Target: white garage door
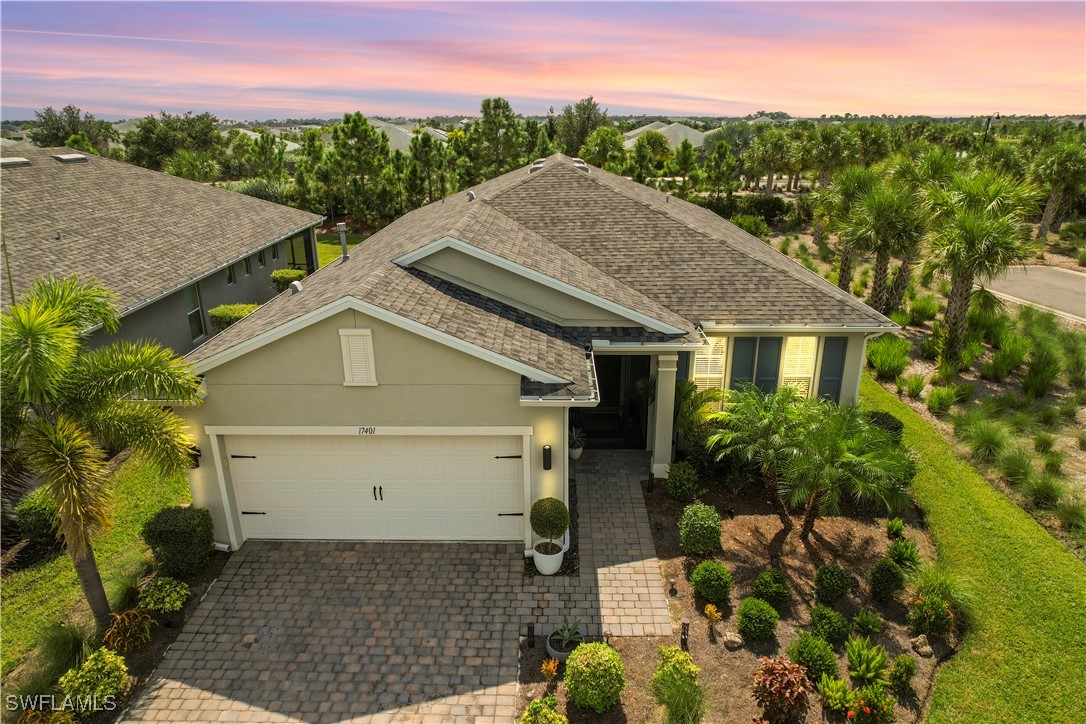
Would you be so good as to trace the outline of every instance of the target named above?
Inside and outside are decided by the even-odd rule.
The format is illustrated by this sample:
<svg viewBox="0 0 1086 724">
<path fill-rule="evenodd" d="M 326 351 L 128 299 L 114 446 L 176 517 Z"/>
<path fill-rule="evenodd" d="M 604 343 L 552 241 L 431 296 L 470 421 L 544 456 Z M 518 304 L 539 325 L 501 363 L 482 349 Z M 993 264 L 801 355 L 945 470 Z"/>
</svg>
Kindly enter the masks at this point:
<svg viewBox="0 0 1086 724">
<path fill-rule="evenodd" d="M 522 438 L 507 436 L 230 436 L 225 440 L 244 538 L 299 539 L 455 540 L 521 540 L 523 536 L 523 494 Z"/>
</svg>

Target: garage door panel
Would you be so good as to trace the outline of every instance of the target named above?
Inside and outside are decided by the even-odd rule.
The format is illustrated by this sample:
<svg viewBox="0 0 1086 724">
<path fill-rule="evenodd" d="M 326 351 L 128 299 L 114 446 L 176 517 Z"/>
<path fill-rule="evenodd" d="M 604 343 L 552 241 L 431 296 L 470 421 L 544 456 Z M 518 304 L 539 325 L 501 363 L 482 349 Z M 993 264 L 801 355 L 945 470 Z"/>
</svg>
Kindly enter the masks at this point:
<svg viewBox="0 0 1086 724">
<path fill-rule="evenodd" d="M 257 457 L 231 459 L 231 476 L 241 510 L 266 513 L 262 515 L 242 516 L 242 535 L 253 538 L 455 540 L 520 540 L 523 534 L 523 517 L 497 515 L 521 512 L 523 503 L 522 460 L 497 457 L 521 453 L 521 437 L 463 436 L 262 436 L 227 437 L 228 453 Z M 384 499 L 374 500 L 373 486 L 381 487 Z"/>
</svg>

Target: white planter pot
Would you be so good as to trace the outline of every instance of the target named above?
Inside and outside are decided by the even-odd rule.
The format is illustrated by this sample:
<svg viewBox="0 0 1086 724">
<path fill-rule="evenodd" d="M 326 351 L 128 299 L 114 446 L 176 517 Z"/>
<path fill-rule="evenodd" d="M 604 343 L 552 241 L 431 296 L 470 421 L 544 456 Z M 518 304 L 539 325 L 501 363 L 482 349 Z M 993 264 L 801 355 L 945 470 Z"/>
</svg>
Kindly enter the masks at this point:
<svg viewBox="0 0 1086 724">
<path fill-rule="evenodd" d="M 556 649 L 552 646 L 550 633 L 548 635 L 546 641 L 546 649 L 550 657 L 562 661 L 566 661 L 572 652 L 572 650 L 568 652 L 560 651 Z"/>
<path fill-rule="evenodd" d="M 584 448 L 580 447 L 578 448 L 569 448 L 569 456 L 571 460 L 578 460 L 581 456 L 583 452 Z"/>
<path fill-rule="evenodd" d="M 558 553 L 552 554 L 543 554 L 535 547 L 542 543 L 548 542 L 545 540 L 538 540 L 533 546 L 533 562 L 538 572 L 543 575 L 554 575 L 560 569 L 564 559 L 564 553 L 569 549 L 569 533 L 567 531 L 561 542 L 561 549 Z"/>
</svg>

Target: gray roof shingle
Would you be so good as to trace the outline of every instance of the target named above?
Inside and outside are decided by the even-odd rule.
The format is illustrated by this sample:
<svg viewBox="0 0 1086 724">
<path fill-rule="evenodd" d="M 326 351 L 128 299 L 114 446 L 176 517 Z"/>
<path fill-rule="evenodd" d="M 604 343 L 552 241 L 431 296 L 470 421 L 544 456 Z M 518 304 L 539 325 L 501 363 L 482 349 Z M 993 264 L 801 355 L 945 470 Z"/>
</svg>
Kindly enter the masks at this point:
<svg viewBox="0 0 1086 724">
<path fill-rule="evenodd" d="M 4 237 L 8 252 L 4 261 L 5 281 L 9 261 L 11 277 L 17 297 L 37 278 L 53 274 L 96 278 L 118 295 L 118 307 L 124 312 L 283 238 L 320 222 L 321 216 L 124 163 L 87 154 L 85 162 L 61 163 L 52 156 L 73 150 L 33 148 L 11 154 L 29 159 L 30 165 L 4 169 L 0 175 Z M 11 304 L 4 284 L 4 308 Z"/>
</svg>

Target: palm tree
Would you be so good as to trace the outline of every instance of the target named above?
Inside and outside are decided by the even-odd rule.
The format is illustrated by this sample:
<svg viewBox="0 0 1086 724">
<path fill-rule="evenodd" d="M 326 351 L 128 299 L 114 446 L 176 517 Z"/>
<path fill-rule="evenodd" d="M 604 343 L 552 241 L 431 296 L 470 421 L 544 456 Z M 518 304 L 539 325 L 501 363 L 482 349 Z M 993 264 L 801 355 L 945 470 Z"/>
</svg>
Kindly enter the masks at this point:
<svg viewBox="0 0 1086 724">
<path fill-rule="evenodd" d="M 681 380 L 676 385 L 674 416 L 674 429 L 676 433 L 687 434 L 694 428 L 706 422 L 717 407 L 723 396 L 722 390 L 718 387 L 699 391 L 694 380 Z"/>
<path fill-rule="evenodd" d="M 842 241 L 856 250 L 875 254 L 875 265 L 869 304 L 876 309 L 884 309 L 887 298 L 887 283 L 890 258 L 906 249 L 918 245 L 924 234 L 924 217 L 916 205 L 914 195 L 892 184 L 883 183 L 875 187 L 856 202 L 841 234 Z"/>
<path fill-rule="evenodd" d="M 1086 147 L 1080 144 L 1068 141 L 1048 147 L 1036 161 L 1032 174 L 1035 180 L 1040 184 L 1051 188 L 1037 233 L 1037 240 L 1045 241 L 1050 227 L 1064 201 L 1073 197 L 1076 192 L 1086 184 Z"/>
<path fill-rule="evenodd" d="M 707 442 L 710 451 L 717 451 L 716 459 L 720 460 L 731 453 L 759 466 L 765 490 L 786 531 L 794 527 L 778 486 L 780 471 L 796 453 L 810 405 L 809 401 L 799 397 L 794 388 L 786 386 L 767 394 L 747 383 L 739 390 L 730 390 L 724 410 L 709 417 L 721 424 L 721 428 L 709 436 Z"/>
<path fill-rule="evenodd" d="M 774 191 L 776 170 L 787 167 L 791 150 L 788 138 L 782 131 L 775 129 L 768 129 L 756 137 L 753 146 L 757 157 L 761 160 L 761 164 L 767 175 L 765 193 L 770 194 Z"/>
<path fill-rule="evenodd" d="M 878 181 L 878 174 L 871 169 L 858 166 L 850 166 L 837 171 L 833 176 L 830 185 L 824 190 L 818 193 L 817 200 L 820 214 L 827 220 L 825 227 L 833 230 L 839 230 L 844 227 L 854 204 L 874 187 Z M 854 249 L 850 244 L 841 239 L 839 234 L 838 251 L 838 286 L 847 292 L 851 287 L 853 267 Z"/>
<path fill-rule="evenodd" d="M 108 522 L 109 467 L 105 449 L 129 449 L 143 454 L 166 475 L 188 468 L 191 440 L 181 419 L 162 404 L 197 404 L 199 382 L 186 363 L 169 350 L 154 344 L 122 342 L 88 351 L 82 331 L 100 324 L 107 333 L 117 331 L 119 323 L 110 292 L 97 283 L 50 277 L 39 280 L 2 316 L 0 346 L 4 375 L 3 396 L 5 457 L 14 456 L 29 477 L 37 479 L 57 503 L 56 530 L 72 559 L 81 586 L 98 626 L 106 624 L 110 612 L 92 548 L 91 534 Z"/>
<path fill-rule="evenodd" d="M 943 321 L 947 336 L 943 349 L 945 358 L 959 361 L 965 335 L 966 317 L 973 287 L 976 282 L 986 283 L 1013 265 L 1020 264 L 1035 255 L 1036 244 L 1030 241 L 1025 219 L 1035 210 L 1037 193 L 1032 185 L 989 171 L 955 175 L 946 189 L 933 192 L 933 203 L 935 231 L 924 267 L 925 276 L 940 272 L 950 274 L 951 285 Z"/>
<path fill-rule="evenodd" d="M 843 497 L 849 497 L 858 502 L 877 502 L 892 513 L 907 502 L 906 487 L 912 467 L 910 458 L 885 431 L 873 425 L 853 406 L 837 406 L 826 402 L 817 404 L 824 414 L 813 416 L 812 421 L 805 429 L 800 453 L 788 460 L 783 469 L 781 487 L 793 506 L 806 506 L 800 537 L 807 541 L 819 515 L 837 515 Z"/>
</svg>

